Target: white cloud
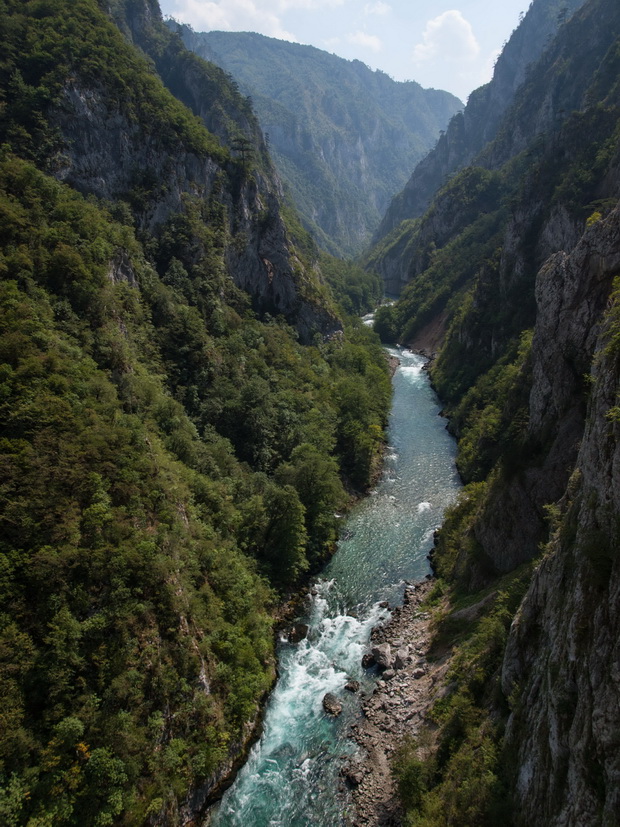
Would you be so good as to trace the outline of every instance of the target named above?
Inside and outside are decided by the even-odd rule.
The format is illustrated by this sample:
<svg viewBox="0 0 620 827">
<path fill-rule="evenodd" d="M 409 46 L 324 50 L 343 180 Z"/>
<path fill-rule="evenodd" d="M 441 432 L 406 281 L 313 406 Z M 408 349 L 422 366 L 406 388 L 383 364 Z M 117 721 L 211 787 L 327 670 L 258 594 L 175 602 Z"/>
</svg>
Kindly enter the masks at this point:
<svg viewBox="0 0 620 827">
<path fill-rule="evenodd" d="M 340 4 L 341 0 L 281 0 L 275 3 L 270 0 L 176 0 L 173 15 L 190 24 L 197 30 L 255 31 L 270 36 L 293 41 L 298 39 L 284 27 L 279 12 L 294 6 L 310 8 L 319 3 Z"/>
<path fill-rule="evenodd" d="M 371 3 L 367 3 L 364 7 L 364 15 L 384 15 L 388 14 L 391 10 L 391 6 L 382 0 L 376 0 L 376 2 Z"/>
<path fill-rule="evenodd" d="M 332 50 L 341 43 L 341 37 L 333 37 L 324 40 L 323 45 L 328 49 Z"/>
<path fill-rule="evenodd" d="M 383 47 L 383 44 L 379 37 L 371 35 L 359 30 L 346 36 L 346 40 L 350 43 L 361 46 L 375 52 L 381 51 Z"/>
<path fill-rule="evenodd" d="M 342 5 L 346 0 L 278 0 L 277 4 L 281 10 L 296 9 L 315 9 L 327 7 L 337 7 Z M 264 5 L 273 6 L 274 2 L 268 2 Z"/>
<path fill-rule="evenodd" d="M 413 59 L 417 64 L 437 59 L 455 61 L 472 61 L 479 55 L 480 48 L 471 25 L 458 10 L 450 10 L 427 22 L 421 42 L 414 46 Z"/>
<path fill-rule="evenodd" d="M 502 51 L 502 49 L 498 48 L 492 51 L 488 57 L 485 63 L 483 71 L 481 83 L 486 83 L 492 78 L 495 67 L 496 62 Z"/>
<path fill-rule="evenodd" d="M 315 10 L 342 6 L 347 0 L 174 0 L 175 9 L 172 14 L 198 30 L 255 31 L 266 35 L 291 41 L 297 41 L 297 37 L 285 29 L 281 16 L 292 10 Z"/>
</svg>

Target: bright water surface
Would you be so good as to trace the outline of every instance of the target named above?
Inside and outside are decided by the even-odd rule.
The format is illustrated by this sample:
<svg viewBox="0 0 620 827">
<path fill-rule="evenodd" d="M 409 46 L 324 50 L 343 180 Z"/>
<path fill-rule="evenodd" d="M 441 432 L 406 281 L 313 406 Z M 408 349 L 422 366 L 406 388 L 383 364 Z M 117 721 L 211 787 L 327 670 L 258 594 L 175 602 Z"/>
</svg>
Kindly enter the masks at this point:
<svg viewBox="0 0 620 827">
<path fill-rule="evenodd" d="M 422 579 L 430 572 L 427 559 L 435 529 L 440 525 L 445 508 L 453 501 L 460 483 L 454 466 L 455 444 L 446 429 L 420 357 L 404 350 L 388 349 L 402 362 L 394 377 L 394 396 L 389 428 L 389 444 L 383 477 L 376 490 L 349 515 L 342 529 L 337 552 L 316 583 L 307 608 L 308 638 L 295 646 L 282 640 L 278 648 L 279 678 L 266 709 L 263 737 L 255 746 L 232 787 L 227 791 L 212 822 L 217 827 L 334 827 L 347 824 L 347 800 L 340 789 L 338 774 L 343 764 L 342 757 L 358 749 L 346 736 L 349 725 L 360 712 L 359 698 L 343 689 L 349 679 L 360 680 L 363 692 L 371 689 L 375 677 L 365 674 L 360 664 L 373 626 L 389 615 L 380 602 L 401 603 L 406 580 Z M 335 693 L 344 705 L 343 715 L 332 719 L 323 712 L 322 700 L 326 692 Z"/>
</svg>

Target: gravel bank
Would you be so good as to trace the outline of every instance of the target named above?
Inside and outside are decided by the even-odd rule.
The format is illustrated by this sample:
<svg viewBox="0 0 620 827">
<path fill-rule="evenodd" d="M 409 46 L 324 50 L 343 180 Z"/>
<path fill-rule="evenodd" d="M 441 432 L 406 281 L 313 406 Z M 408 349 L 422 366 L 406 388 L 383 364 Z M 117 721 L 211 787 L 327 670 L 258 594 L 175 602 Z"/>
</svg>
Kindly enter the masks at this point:
<svg viewBox="0 0 620 827">
<path fill-rule="evenodd" d="M 428 661 L 432 637 L 431 614 L 420 605 L 434 585 L 431 579 L 406 588 L 403 606 L 394 609 L 390 621 L 372 632 L 371 646 L 388 643 L 396 664 L 384 673 L 387 679 L 380 680 L 373 694 L 363 703 L 363 716 L 352 728 L 352 737 L 362 749 L 362 754 L 345 769 L 345 779 L 353 789 L 355 814 L 351 822 L 352 827 L 392 827 L 401 823 L 401 811 L 390 767 L 392 756 L 405 736 L 417 737 L 427 711 L 443 688 L 449 659 L 447 655 Z"/>
</svg>

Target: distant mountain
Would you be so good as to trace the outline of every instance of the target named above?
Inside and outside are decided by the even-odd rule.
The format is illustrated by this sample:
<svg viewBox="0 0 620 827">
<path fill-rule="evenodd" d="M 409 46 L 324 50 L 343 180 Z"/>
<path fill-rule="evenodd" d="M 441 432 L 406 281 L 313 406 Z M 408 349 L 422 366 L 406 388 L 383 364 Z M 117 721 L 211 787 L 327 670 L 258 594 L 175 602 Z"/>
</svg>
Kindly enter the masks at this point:
<svg viewBox="0 0 620 827">
<path fill-rule="evenodd" d="M 180 34 L 185 45 L 197 54 L 217 64 L 233 76 L 244 94 L 250 95 L 264 131 L 269 135 L 271 153 L 304 221 L 322 247 L 334 253 L 355 254 L 362 249 L 376 229 L 392 195 L 403 187 L 409 171 L 428 151 L 448 122 L 463 104 L 448 92 L 424 88 L 412 81 L 398 83 L 380 71 L 373 71 L 359 61 L 348 61 L 315 48 L 281 41 L 253 33 L 210 32 L 197 34 L 189 27 L 169 20 L 169 26 Z"/>
</svg>

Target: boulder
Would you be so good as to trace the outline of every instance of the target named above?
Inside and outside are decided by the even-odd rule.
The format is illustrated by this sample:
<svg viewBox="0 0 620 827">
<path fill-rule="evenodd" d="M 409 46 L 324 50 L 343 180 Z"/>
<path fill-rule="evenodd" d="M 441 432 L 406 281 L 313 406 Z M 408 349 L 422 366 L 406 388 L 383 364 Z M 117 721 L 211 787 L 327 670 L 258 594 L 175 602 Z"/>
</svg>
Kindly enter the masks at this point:
<svg viewBox="0 0 620 827">
<path fill-rule="evenodd" d="M 374 666 L 376 662 L 372 654 L 367 653 L 362 656 L 362 666 L 364 669 L 368 669 Z"/>
<path fill-rule="evenodd" d="M 406 666 L 410 659 L 408 647 L 401 647 L 396 653 L 393 664 L 393 668 L 397 670 L 402 669 Z"/>
<path fill-rule="evenodd" d="M 394 669 L 388 669 L 383 672 L 383 673 L 382 677 L 384 681 L 390 680 L 394 677 L 396 673 Z"/>
<path fill-rule="evenodd" d="M 371 654 L 378 666 L 382 669 L 386 669 L 390 667 L 392 662 L 391 648 L 389 643 L 384 643 L 372 647 Z"/>
<path fill-rule="evenodd" d="M 355 788 L 359 786 L 363 780 L 364 774 L 360 769 L 347 767 L 341 773 L 347 785 L 351 788 Z"/>
<path fill-rule="evenodd" d="M 295 644 L 306 638 L 308 633 L 309 628 L 307 624 L 301 623 L 296 623 L 290 631 L 288 637 L 289 642 Z"/>
<path fill-rule="evenodd" d="M 322 702 L 323 708 L 327 714 L 335 717 L 341 714 L 342 710 L 342 705 L 336 696 L 331 693 L 327 693 L 324 697 Z"/>
<path fill-rule="evenodd" d="M 351 680 L 346 683 L 344 689 L 352 693 L 356 693 L 359 691 L 360 685 L 359 681 L 355 680 Z"/>
</svg>

